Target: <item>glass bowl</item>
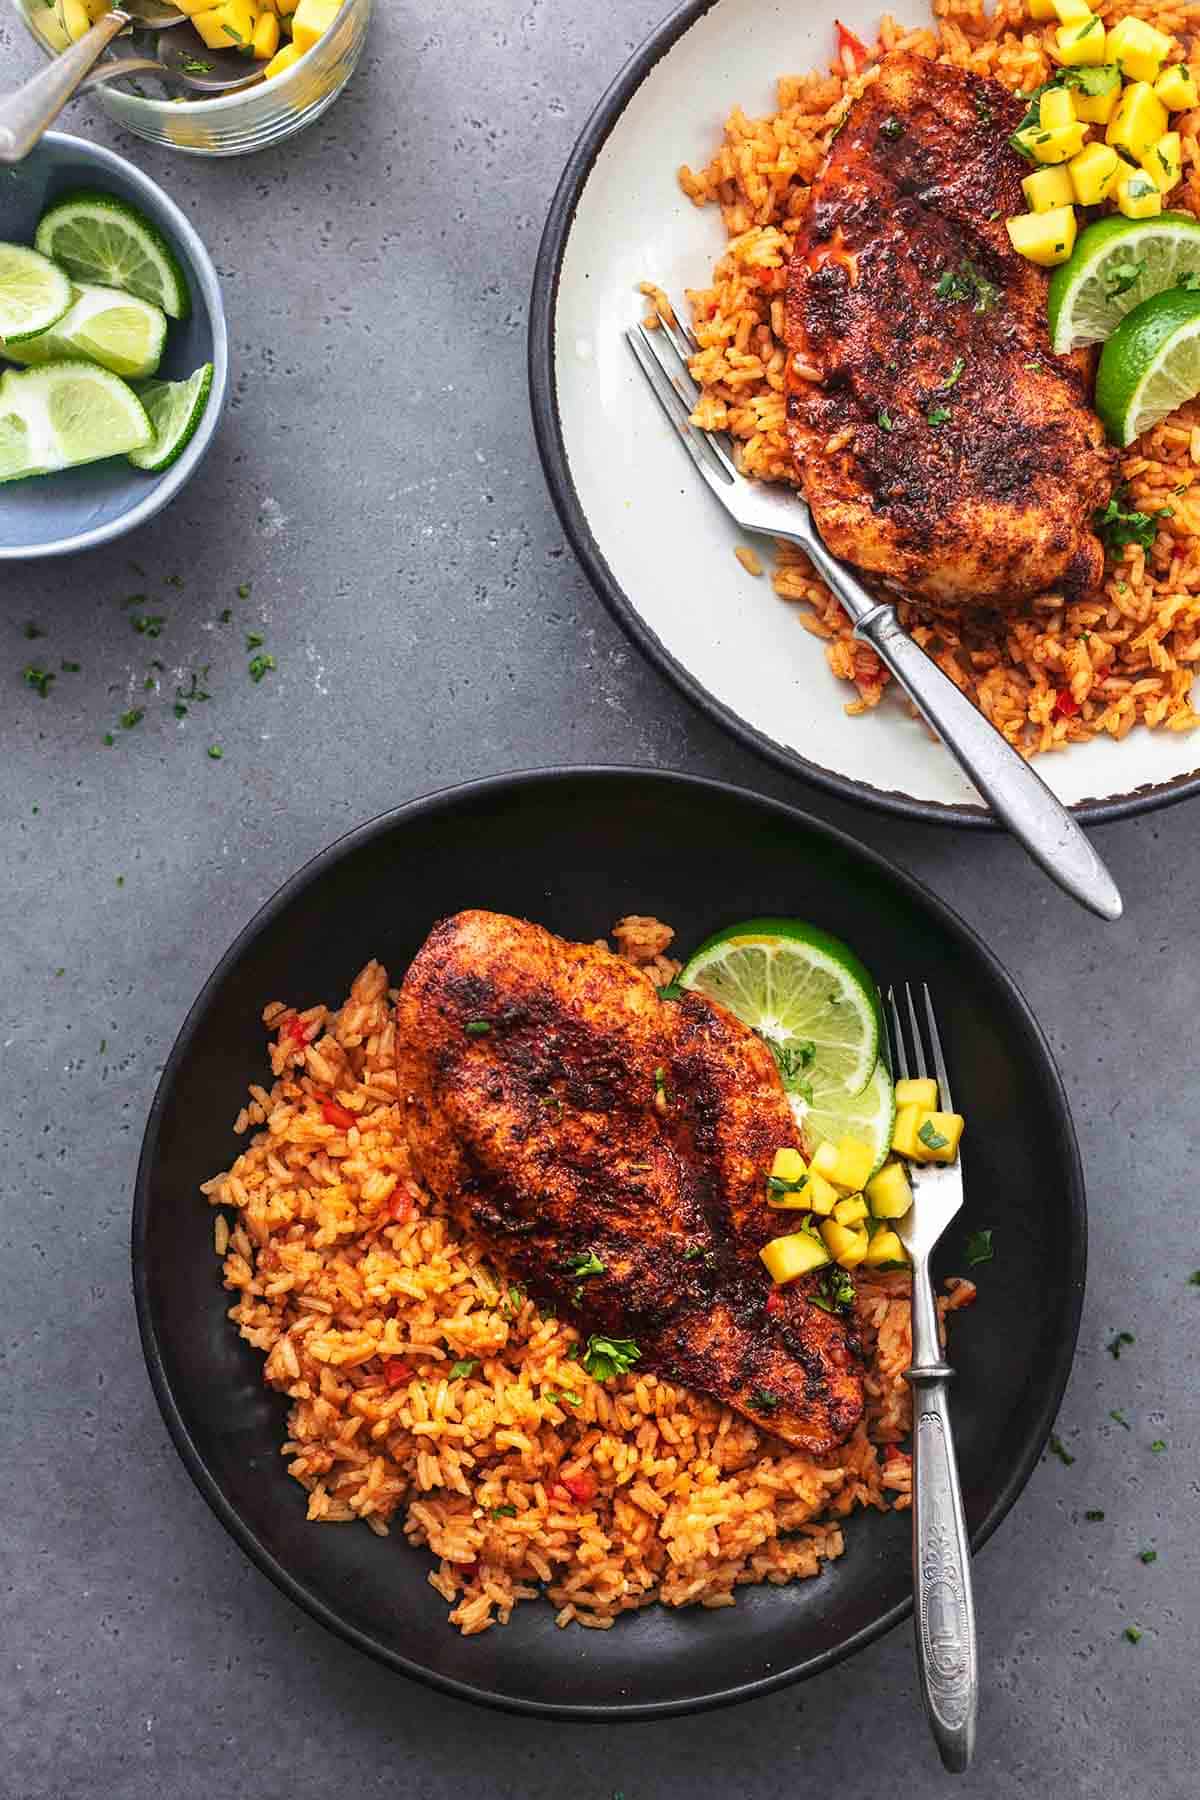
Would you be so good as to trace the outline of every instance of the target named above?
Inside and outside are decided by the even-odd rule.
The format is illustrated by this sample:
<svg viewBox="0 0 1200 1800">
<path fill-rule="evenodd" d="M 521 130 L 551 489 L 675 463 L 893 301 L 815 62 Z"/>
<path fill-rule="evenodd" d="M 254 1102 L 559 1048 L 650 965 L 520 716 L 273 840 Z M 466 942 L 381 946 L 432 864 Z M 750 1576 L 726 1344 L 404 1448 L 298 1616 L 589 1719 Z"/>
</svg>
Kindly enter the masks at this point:
<svg viewBox="0 0 1200 1800">
<path fill-rule="evenodd" d="M 282 141 L 319 117 L 334 101 L 357 64 L 371 14 L 373 0 L 345 0 L 335 20 L 310 51 L 285 73 L 249 88 L 216 99 L 157 99 L 107 81 L 88 90 L 113 119 L 144 139 L 196 156 L 235 156 L 249 153 Z M 14 0 L 17 10 L 37 41 L 50 55 L 55 53 L 38 28 L 38 18 L 47 8 L 38 0 Z M 130 77 L 128 81 L 148 88 L 154 77 Z"/>
</svg>

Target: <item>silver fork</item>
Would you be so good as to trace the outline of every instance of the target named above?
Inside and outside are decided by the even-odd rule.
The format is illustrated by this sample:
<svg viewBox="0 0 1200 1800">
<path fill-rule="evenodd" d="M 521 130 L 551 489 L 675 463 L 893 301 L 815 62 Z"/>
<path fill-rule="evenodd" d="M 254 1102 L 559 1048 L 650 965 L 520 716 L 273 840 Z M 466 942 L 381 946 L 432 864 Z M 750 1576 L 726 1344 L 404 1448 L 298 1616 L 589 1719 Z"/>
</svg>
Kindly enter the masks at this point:
<svg viewBox="0 0 1200 1800">
<path fill-rule="evenodd" d="M 1096 915 L 1113 922 L 1122 915 L 1122 900 L 1113 878 L 1071 815 L 1024 760 L 903 629 L 892 606 L 876 600 L 851 569 L 828 552 L 800 495 L 745 478 L 737 471 L 728 440 L 689 423 L 700 392 L 686 364 L 698 347 L 684 328 L 664 322 L 654 331 L 639 323 L 625 335 L 654 393 L 705 483 L 742 528 L 799 544 L 852 620 L 855 636 L 869 642 L 998 817 L 1051 879 Z"/>
<path fill-rule="evenodd" d="M 912 1363 L 904 1377 L 912 1385 L 914 1622 L 919 1677 L 929 1723 L 944 1766 L 953 1773 L 967 1769 L 974 1747 L 978 1684 L 977 1653 L 969 1545 L 949 1414 L 947 1388 L 954 1371 L 943 1359 L 929 1265 L 930 1255 L 964 1201 L 960 1157 L 950 1164 L 910 1164 L 914 1200 L 910 1212 L 896 1227 L 912 1259 Z M 942 1109 L 954 1108 L 929 988 L 922 983 L 926 1031 Z M 898 1080 L 910 1077 L 910 1064 L 896 992 L 889 990 L 888 999 L 892 1070 Z M 931 1073 L 911 987 L 902 990 L 907 1007 L 913 1073 L 923 1078 Z"/>
</svg>

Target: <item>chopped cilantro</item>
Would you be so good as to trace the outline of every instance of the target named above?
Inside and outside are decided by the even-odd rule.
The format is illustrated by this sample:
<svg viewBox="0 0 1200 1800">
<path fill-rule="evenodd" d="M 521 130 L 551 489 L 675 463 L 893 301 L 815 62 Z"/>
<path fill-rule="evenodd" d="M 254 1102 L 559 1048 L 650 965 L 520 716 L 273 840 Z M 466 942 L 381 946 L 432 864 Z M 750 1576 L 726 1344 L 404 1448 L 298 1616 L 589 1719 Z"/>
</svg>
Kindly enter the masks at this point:
<svg viewBox="0 0 1200 1800">
<path fill-rule="evenodd" d="M 1136 1341 L 1133 1334 L 1125 1330 L 1117 1332 L 1105 1347 L 1115 1360 L 1119 1360 L 1123 1346 L 1131 1345 Z"/>
<path fill-rule="evenodd" d="M 655 1106 L 659 1112 L 665 1111 L 669 1104 L 670 1098 L 666 1084 L 666 1077 L 664 1068 L 660 1065 L 655 1067 L 653 1075 L 655 1094 Z"/>
<path fill-rule="evenodd" d="M 1151 1452 L 1157 1454 L 1167 1451 L 1167 1443 L 1161 1439 L 1155 1439 L 1150 1445 Z"/>
<path fill-rule="evenodd" d="M 917 1135 L 919 1140 L 932 1152 L 946 1147 L 950 1140 L 945 1136 L 938 1132 L 932 1121 L 927 1119 L 920 1128 Z"/>
<path fill-rule="evenodd" d="M 681 1000 L 685 990 L 676 982 L 671 982 L 657 988 L 657 996 L 662 1001 L 672 1002 Z"/>
<path fill-rule="evenodd" d="M 161 636 L 163 627 L 166 621 L 165 615 L 139 614 L 132 617 L 130 621 L 133 629 L 137 634 L 145 636 L 151 639 L 156 639 Z"/>
<path fill-rule="evenodd" d="M 683 1252 L 683 1259 L 686 1261 L 693 1261 L 704 1255 L 704 1247 L 701 1245 L 691 1245 Z"/>
<path fill-rule="evenodd" d="M 106 747 L 112 747 L 115 743 L 115 736 L 110 732 L 103 735 L 102 741 Z"/>
<path fill-rule="evenodd" d="M 207 756 L 214 761 L 223 759 L 223 750 L 219 745 L 213 744 L 208 747 Z"/>
<path fill-rule="evenodd" d="M 448 1379 L 455 1379 L 469 1377 L 479 1365 L 478 1359 L 463 1359 L 455 1362 L 448 1371 Z"/>
<path fill-rule="evenodd" d="M 1137 1626 L 1131 1625 L 1126 1627 L 1123 1634 L 1126 1640 L 1135 1645 L 1140 1641 L 1143 1635 L 1142 1631 Z"/>
<path fill-rule="evenodd" d="M 1139 1560 L 1145 1565 L 1153 1564 L 1157 1559 L 1158 1552 L 1151 1548 L 1141 1550 L 1138 1554 Z"/>
<path fill-rule="evenodd" d="M 467 1036 L 482 1036 L 488 1034 L 492 1028 L 490 1021 L 483 1019 L 473 1019 L 466 1023 L 464 1029 Z"/>
<path fill-rule="evenodd" d="M 77 673 L 81 671 L 82 666 L 80 662 L 66 659 L 60 660 L 60 667 L 63 672 Z"/>
<path fill-rule="evenodd" d="M 27 640 L 32 641 L 46 636 L 46 632 L 34 622 L 30 621 L 23 626 L 23 635 Z"/>
<path fill-rule="evenodd" d="M 51 685 L 56 679 L 55 673 L 45 669 L 40 665 L 31 663 L 24 668 L 23 677 L 25 684 L 38 694 L 43 700 L 48 697 Z"/>
<path fill-rule="evenodd" d="M 1128 1422 L 1123 1412 L 1119 1409 L 1111 1409 L 1109 1413 L 1109 1418 L 1128 1431 L 1132 1429 Z"/>
<path fill-rule="evenodd" d="M 246 632 L 246 649 L 249 651 L 260 647 L 264 644 L 265 640 L 264 636 L 260 633 L 256 632 Z"/>
<path fill-rule="evenodd" d="M 503 1517 L 515 1517 L 517 1513 L 517 1508 L 512 1504 L 495 1507 L 490 1510 L 490 1515 L 494 1520 Z"/>
<path fill-rule="evenodd" d="M 939 405 L 930 408 L 926 415 L 927 421 L 931 427 L 937 427 L 949 420 L 952 416 L 951 410 L 947 407 Z"/>
<path fill-rule="evenodd" d="M 753 1403 L 762 1410 L 772 1414 L 782 1403 L 778 1396 L 763 1388 L 755 1388 L 750 1396 Z"/>
<path fill-rule="evenodd" d="M 1113 264 L 1105 277 L 1105 297 L 1111 299 L 1127 291 L 1139 281 L 1145 272 L 1147 264 L 1145 258 L 1119 260 Z"/>
<path fill-rule="evenodd" d="M 891 432 L 894 428 L 894 422 L 889 412 L 885 409 L 880 409 L 877 418 L 878 427 L 887 432 Z"/>
<path fill-rule="evenodd" d="M 1200 1269 L 1192 1272 L 1187 1279 L 1189 1285 L 1200 1287 Z"/>
<path fill-rule="evenodd" d="M 606 1265 L 596 1254 L 593 1249 L 589 1248 L 587 1250 L 576 1252 L 567 1257 L 565 1266 L 567 1273 L 576 1278 L 598 1274 L 605 1272 Z"/>
<path fill-rule="evenodd" d="M 1105 1514 L 1103 1510 L 1099 1509 L 1088 1509 L 1084 1515 L 1085 1519 L 1090 1522 L 1102 1522 L 1105 1518 Z"/>
<path fill-rule="evenodd" d="M 232 608 L 226 606 L 219 615 L 219 623 L 226 624 L 232 621 Z"/>
<path fill-rule="evenodd" d="M 1077 1458 L 1069 1452 L 1059 1436 L 1051 1432 L 1048 1442 L 1048 1447 L 1051 1453 L 1057 1457 L 1065 1466 L 1071 1466 Z"/>
<path fill-rule="evenodd" d="M 123 730 L 128 730 L 135 728 L 144 717 L 144 710 L 140 708 L 132 708 L 123 713 L 120 717 L 118 722 Z"/>
<path fill-rule="evenodd" d="M 890 141 L 896 141 L 904 134 L 904 127 L 902 122 L 893 116 L 889 116 L 882 121 L 879 128 L 880 135 Z"/>
<path fill-rule="evenodd" d="M 967 1265 L 972 1266 L 992 1260 L 994 1256 L 993 1233 L 991 1229 L 970 1232 L 966 1242 L 965 1253 Z"/>
<path fill-rule="evenodd" d="M 187 705 L 181 701 L 176 700 L 173 705 L 173 712 L 176 719 L 182 719 L 187 716 L 189 710 Z"/>
<path fill-rule="evenodd" d="M 955 360 L 951 370 L 941 385 L 943 391 L 951 388 L 957 384 L 965 369 L 965 358 L 959 355 Z"/>
<path fill-rule="evenodd" d="M 815 1042 L 808 1040 L 799 1040 L 783 1045 L 767 1040 L 785 1089 L 795 1091 L 803 1086 L 803 1073 L 813 1062 L 816 1052 Z"/>
<path fill-rule="evenodd" d="M 272 655 L 265 653 L 260 653 L 252 657 L 248 666 L 248 672 L 252 681 L 256 684 L 260 683 L 267 673 L 276 668 L 276 661 Z"/>
<path fill-rule="evenodd" d="M 1152 515 L 1135 510 L 1125 511 L 1120 504 L 1125 495 L 1123 490 L 1118 490 L 1104 509 L 1097 509 L 1093 516 L 1094 527 L 1110 554 L 1129 544 L 1135 544 L 1148 551 L 1153 545 L 1157 532 L 1157 520 L 1172 516 L 1172 509 L 1164 508 Z"/>
<path fill-rule="evenodd" d="M 769 1193 L 788 1194 L 800 1191 L 807 1183 L 809 1178 L 807 1174 L 803 1174 L 793 1180 L 787 1179 L 773 1175 L 767 1177 L 766 1185 Z"/>
<path fill-rule="evenodd" d="M 242 582 L 237 589 L 237 594 L 239 599 L 245 600 L 250 597 L 253 585 L 249 582 Z"/>
<path fill-rule="evenodd" d="M 626 1373 L 640 1357 L 640 1350 L 633 1339 L 615 1339 L 596 1334 L 589 1336 L 586 1349 L 581 1359 L 586 1370 L 595 1380 L 604 1381 Z"/>
</svg>

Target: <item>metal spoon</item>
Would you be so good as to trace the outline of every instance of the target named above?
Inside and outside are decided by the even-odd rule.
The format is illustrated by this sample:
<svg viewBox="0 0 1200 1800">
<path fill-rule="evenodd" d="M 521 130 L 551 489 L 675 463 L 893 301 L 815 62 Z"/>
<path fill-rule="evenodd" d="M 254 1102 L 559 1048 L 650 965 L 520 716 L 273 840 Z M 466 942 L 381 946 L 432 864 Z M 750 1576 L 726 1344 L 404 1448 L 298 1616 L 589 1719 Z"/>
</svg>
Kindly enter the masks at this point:
<svg viewBox="0 0 1200 1800">
<path fill-rule="evenodd" d="M 13 164 L 26 156 L 95 67 L 97 60 L 113 40 L 128 28 L 167 30 L 188 22 L 187 16 L 173 7 L 155 5 L 152 0 L 125 0 L 124 6 L 114 8 L 14 94 L 0 101 L 0 164 Z M 107 79 L 144 69 L 197 92 L 211 94 L 246 85 L 260 78 L 260 72 L 247 70 L 241 58 L 238 71 L 223 61 L 231 53 L 208 51 L 190 34 L 178 53 L 163 54 L 168 48 L 161 36 L 158 41 L 159 60 L 131 58 L 94 73 Z"/>
<path fill-rule="evenodd" d="M 214 50 L 196 43 L 192 33 L 174 37 L 159 36 L 154 56 L 115 56 L 95 67 L 81 85 L 90 88 L 125 76 L 146 73 L 186 88 L 200 95 L 213 96 L 253 85 L 263 79 L 264 63 L 248 63 L 244 54 L 235 50 Z"/>
</svg>

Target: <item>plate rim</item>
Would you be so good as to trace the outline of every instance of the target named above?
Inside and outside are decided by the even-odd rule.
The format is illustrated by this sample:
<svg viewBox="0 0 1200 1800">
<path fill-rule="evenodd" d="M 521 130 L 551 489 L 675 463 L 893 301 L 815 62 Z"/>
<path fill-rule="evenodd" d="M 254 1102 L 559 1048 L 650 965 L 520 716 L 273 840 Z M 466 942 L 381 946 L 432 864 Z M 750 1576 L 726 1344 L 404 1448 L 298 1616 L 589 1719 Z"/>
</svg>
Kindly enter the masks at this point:
<svg viewBox="0 0 1200 1800">
<path fill-rule="evenodd" d="M 538 455 L 556 512 L 576 556 L 607 610 L 642 654 L 705 715 L 767 761 L 840 798 L 864 803 L 877 811 L 926 823 L 989 830 L 1006 829 L 984 805 L 920 799 L 836 773 L 772 738 L 718 698 L 670 652 L 615 577 L 594 534 L 575 485 L 560 418 L 555 357 L 558 294 L 563 263 L 578 204 L 602 149 L 643 81 L 686 31 L 724 0 L 683 0 L 635 49 L 593 107 L 571 151 L 548 209 L 532 278 L 526 348 L 531 415 Z M 1068 809 L 1084 825 L 1109 823 L 1160 809 L 1200 793 L 1199 770 L 1109 797 L 1072 803 Z"/>
<path fill-rule="evenodd" d="M 1086 1282 L 1088 1225 L 1082 1160 L 1064 1081 L 1046 1035 L 1014 978 L 969 924 L 907 869 L 842 830 L 790 804 L 724 780 L 634 765 L 587 763 L 527 768 L 448 785 L 410 799 L 359 824 L 310 857 L 264 901 L 234 937 L 191 1003 L 163 1067 L 146 1122 L 135 1179 L 131 1224 L 132 1281 L 139 1337 L 154 1396 L 174 1446 L 209 1508 L 258 1570 L 310 1617 L 381 1665 L 456 1698 L 510 1713 L 574 1722 L 615 1723 L 678 1716 L 740 1703 L 810 1678 L 867 1647 L 912 1614 L 912 1599 L 905 1599 L 837 1645 L 783 1669 L 686 1699 L 653 1702 L 573 1703 L 502 1695 L 415 1662 L 340 1616 L 279 1560 L 226 1497 L 189 1432 L 169 1380 L 152 1310 L 145 1244 L 161 1121 L 181 1066 L 213 997 L 242 953 L 299 895 L 338 863 L 411 819 L 497 792 L 621 778 L 713 793 L 824 837 L 898 886 L 912 904 L 928 909 L 940 929 L 969 947 L 1007 991 L 1025 1030 L 1042 1055 L 1056 1131 L 1064 1155 L 1068 1237 L 1064 1309 L 1052 1378 L 1037 1405 L 1025 1452 L 1008 1471 L 970 1542 L 974 1554 L 986 1543 L 1021 1495 L 1040 1459 L 1074 1364 Z"/>
</svg>

